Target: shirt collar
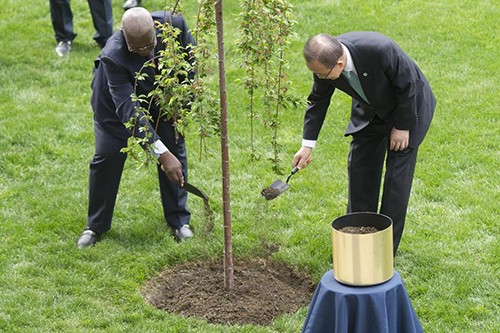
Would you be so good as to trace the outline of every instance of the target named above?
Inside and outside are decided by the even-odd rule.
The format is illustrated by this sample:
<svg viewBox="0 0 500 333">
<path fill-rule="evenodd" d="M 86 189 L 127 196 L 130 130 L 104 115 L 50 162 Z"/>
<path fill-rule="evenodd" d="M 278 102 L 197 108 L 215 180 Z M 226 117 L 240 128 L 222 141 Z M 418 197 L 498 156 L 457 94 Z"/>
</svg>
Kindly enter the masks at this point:
<svg viewBox="0 0 500 333">
<path fill-rule="evenodd" d="M 355 69 L 353 61 L 350 53 L 347 47 L 343 44 L 341 44 L 341 45 L 346 56 L 346 64 L 344 68 L 344 71 L 352 71 L 356 73 L 357 74 Z"/>
</svg>

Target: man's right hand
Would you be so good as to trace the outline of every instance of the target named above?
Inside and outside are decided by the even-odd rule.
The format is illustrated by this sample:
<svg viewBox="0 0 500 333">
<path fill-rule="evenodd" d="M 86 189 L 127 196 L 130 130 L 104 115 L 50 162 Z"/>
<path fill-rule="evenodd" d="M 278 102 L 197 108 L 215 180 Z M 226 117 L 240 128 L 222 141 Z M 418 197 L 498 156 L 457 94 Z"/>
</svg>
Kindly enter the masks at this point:
<svg viewBox="0 0 500 333">
<path fill-rule="evenodd" d="M 311 162 L 312 158 L 312 148 L 308 147 L 302 146 L 299 150 L 294 156 L 292 164 L 292 168 L 297 166 L 300 170 L 304 168 Z"/>
<path fill-rule="evenodd" d="M 161 166 L 161 168 L 166 174 L 169 179 L 180 186 L 184 186 L 184 178 L 182 170 L 182 166 L 180 162 L 169 150 L 159 156 L 158 160 Z"/>
</svg>

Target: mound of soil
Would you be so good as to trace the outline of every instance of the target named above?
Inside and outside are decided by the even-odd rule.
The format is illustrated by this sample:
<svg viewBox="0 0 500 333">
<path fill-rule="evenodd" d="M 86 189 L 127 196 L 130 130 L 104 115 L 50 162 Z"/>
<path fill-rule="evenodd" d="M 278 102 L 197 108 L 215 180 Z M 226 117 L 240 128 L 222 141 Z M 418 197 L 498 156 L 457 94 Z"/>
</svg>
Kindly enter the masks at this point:
<svg viewBox="0 0 500 333">
<path fill-rule="evenodd" d="M 282 264 L 266 259 L 248 259 L 234 262 L 234 289 L 226 290 L 224 286 L 224 270 L 222 261 L 190 262 L 177 266 L 163 272 L 149 281 L 143 288 L 142 293 L 146 300 L 155 307 L 171 313 L 175 313 L 188 317 L 198 317 L 214 324 L 247 324 L 268 325 L 279 315 L 295 312 L 301 308 L 309 305 L 314 291 L 314 286 L 307 276 L 299 274 Z"/>
</svg>

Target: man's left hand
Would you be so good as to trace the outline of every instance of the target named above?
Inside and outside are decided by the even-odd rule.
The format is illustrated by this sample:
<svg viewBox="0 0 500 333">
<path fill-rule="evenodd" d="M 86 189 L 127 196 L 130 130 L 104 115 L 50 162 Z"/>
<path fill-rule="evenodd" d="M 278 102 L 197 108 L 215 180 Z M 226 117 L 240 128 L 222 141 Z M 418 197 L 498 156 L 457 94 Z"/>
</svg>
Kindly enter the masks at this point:
<svg viewBox="0 0 500 333">
<path fill-rule="evenodd" d="M 390 149 L 396 151 L 403 150 L 407 148 L 409 144 L 409 130 L 401 130 L 394 128 L 392 128 L 390 136 Z"/>
</svg>

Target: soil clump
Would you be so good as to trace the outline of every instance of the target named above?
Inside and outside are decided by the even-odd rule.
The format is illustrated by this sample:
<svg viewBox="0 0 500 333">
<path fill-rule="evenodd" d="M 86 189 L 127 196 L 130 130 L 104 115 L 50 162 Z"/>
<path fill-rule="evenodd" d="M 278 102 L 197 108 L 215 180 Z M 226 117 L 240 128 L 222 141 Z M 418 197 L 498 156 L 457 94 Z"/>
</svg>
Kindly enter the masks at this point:
<svg viewBox="0 0 500 333">
<path fill-rule="evenodd" d="M 275 188 L 269 187 L 270 188 L 266 188 L 262 189 L 261 194 L 268 200 L 274 199 L 275 198 L 280 194 L 280 190 Z"/>
</svg>

